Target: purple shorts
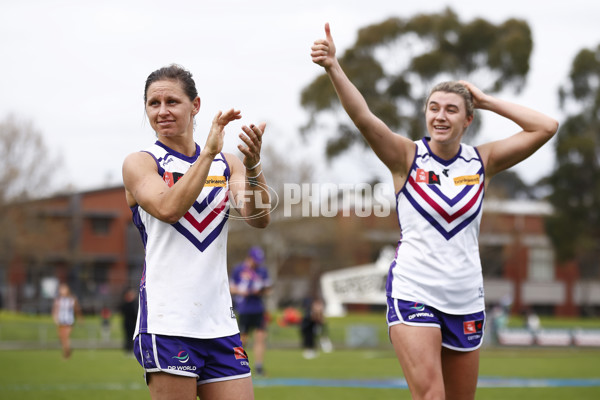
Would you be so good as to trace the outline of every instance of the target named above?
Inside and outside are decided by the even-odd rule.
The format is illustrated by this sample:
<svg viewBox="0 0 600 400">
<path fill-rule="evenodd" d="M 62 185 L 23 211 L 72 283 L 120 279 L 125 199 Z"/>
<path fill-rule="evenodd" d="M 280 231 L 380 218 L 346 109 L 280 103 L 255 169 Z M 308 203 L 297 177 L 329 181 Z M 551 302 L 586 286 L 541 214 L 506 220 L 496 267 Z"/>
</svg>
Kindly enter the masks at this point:
<svg viewBox="0 0 600 400">
<path fill-rule="evenodd" d="M 485 312 L 483 311 L 471 314 L 459 315 L 447 314 L 427 305 L 420 303 L 395 299 L 388 296 L 387 301 L 387 319 L 388 327 L 398 324 L 404 324 L 414 326 L 431 326 L 440 328 L 442 335 L 442 346 L 459 351 L 472 351 L 477 349 L 482 345 L 485 327 Z"/>
<path fill-rule="evenodd" d="M 134 353 L 138 361 L 144 368 L 147 382 L 147 373 L 163 372 L 181 376 L 193 377 L 197 379 L 198 385 L 207 383 L 237 379 L 251 376 L 248 358 L 242 346 L 239 333 L 225 338 L 201 339 L 182 337 L 147 334 L 141 334 L 137 335 L 134 341 Z"/>
</svg>

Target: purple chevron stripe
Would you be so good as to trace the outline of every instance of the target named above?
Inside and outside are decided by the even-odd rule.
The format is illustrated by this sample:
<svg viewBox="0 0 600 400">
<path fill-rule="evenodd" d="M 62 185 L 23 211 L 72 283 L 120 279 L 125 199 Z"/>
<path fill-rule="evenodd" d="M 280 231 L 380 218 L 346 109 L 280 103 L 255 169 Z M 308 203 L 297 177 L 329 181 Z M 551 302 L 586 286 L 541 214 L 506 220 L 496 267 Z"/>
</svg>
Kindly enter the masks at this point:
<svg viewBox="0 0 600 400">
<path fill-rule="evenodd" d="M 449 231 L 444 228 L 435 218 L 424 209 L 421 206 L 411 195 L 408 191 L 405 191 L 405 195 L 407 199 L 414 208 L 447 240 L 449 240 L 453 237 L 463 229 L 471 222 L 477 217 L 482 207 L 483 199 L 480 200 L 476 211 L 451 230 Z"/>
<path fill-rule="evenodd" d="M 215 188 L 211 190 L 207 196 L 200 202 L 196 201 L 195 203 L 194 201 L 193 208 L 199 213 L 200 213 L 208 207 L 208 206 L 214 199 L 224 188 L 222 187 L 215 187 Z"/>
<path fill-rule="evenodd" d="M 448 205 L 453 206 L 459 202 L 472 190 L 473 190 L 476 185 L 466 185 L 464 189 L 460 191 L 457 195 L 452 198 L 447 197 L 440 189 L 440 188 L 435 185 L 428 185 L 428 188 L 432 191 L 442 200 Z M 482 166 L 476 174 L 482 175 L 484 170 Z M 412 168 L 416 171 L 416 167 Z"/>
<path fill-rule="evenodd" d="M 483 185 L 478 185 L 477 193 L 471 196 L 470 200 L 459 209 L 450 214 L 433 199 L 426 192 L 422 187 L 422 186 L 415 182 L 412 176 L 408 178 L 408 183 L 416 195 L 417 195 L 421 198 L 432 208 L 448 223 L 452 223 L 456 219 L 460 218 L 464 214 L 466 214 L 475 203 L 480 196 L 483 189 Z"/>
<path fill-rule="evenodd" d="M 228 219 L 229 215 L 229 208 L 223 218 L 223 219 L 203 241 L 199 240 L 199 239 L 179 222 L 172 224 L 174 228 L 191 242 L 197 248 L 202 252 L 218 237 Z"/>
</svg>

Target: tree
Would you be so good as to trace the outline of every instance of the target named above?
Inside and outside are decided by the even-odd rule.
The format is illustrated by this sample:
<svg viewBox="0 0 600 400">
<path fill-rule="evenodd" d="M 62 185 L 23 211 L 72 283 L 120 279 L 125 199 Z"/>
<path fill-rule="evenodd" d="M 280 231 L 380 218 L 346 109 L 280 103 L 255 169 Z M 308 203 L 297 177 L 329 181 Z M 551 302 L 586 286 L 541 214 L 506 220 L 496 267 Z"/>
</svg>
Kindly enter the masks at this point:
<svg viewBox="0 0 600 400">
<path fill-rule="evenodd" d="M 49 183 L 53 174 L 57 173 L 57 161 L 52 159 L 40 133 L 34 127 L 32 121 L 19 120 L 13 115 L 8 115 L 0 124 L 0 157 L 3 161 L 3 167 L 0 171 L 0 206 L 9 202 L 26 200 L 32 197 L 47 194 L 50 187 Z"/>
<path fill-rule="evenodd" d="M 568 81 L 559 89 L 560 107 L 569 114 L 558 132 L 555 146 L 556 154 L 556 167 L 547 180 L 554 192 L 548 198 L 555 210 L 554 215 L 547 219 L 547 228 L 560 260 L 574 259 L 578 261 L 583 275 L 597 276 L 600 256 L 600 247 L 598 243 L 600 239 L 600 45 L 595 49 L 583 49 L 575 57 L 572 63 Z"/>
<path fill-rule="evenodd" d="M 493 177 L 495 178 L 490 181 L 486 189 L 485 194 L 486 198 L 507 199 L 532 199 L 537 197 L 533 188 L 529 186 L 521 179 L 517 173 L 511 170 L 506 170 Z"/>
<path fill-rule="evenodd" d="M 50 251 L 56 241 L 64 238 L 65 232 L 50 221 L 41 220 L 35 203 L 30 199 L 47 194 L 51 188 L 50 184 L 53 174 L 59 174 L 59 163 L 51 157 L 40 133 L 34 127 L 31 121 L 18 120 L 13 114 L 0 121 L 0 158 L 4 162 L 0 174 L 0 284 L 4 284 L 7 280 L 5 276 L 11 263 L 16 262 L 37 266 L 45 253 Z"/>
<path fill-rule="evenodd" d="M 360 29 L 355 44 L 340 57 L 340 63 L 349 77 L 364 96 L 372 111 L 393 130 L 414 139 L 421 137 L 425 131 L 424 119 L 422 113 L 427 91 L 435 81 L 452 79 L 477 79 L 477 84 L 490 94 L 511 86 L 517 93 L 523 87 L 529 68 L 529 59 L 532 49 L 532 37 L 528 24 L 523 20 L 510 19 L 498 25 L 479 18 L 464 24 L 450 8 L 441 13 L 417 15 L 409 19 L 394 18 Z M 336 94 L 327 76 L 323 73 L 301 91 L 301 104 L 309 113 L 309 121 L 303 128 L 304 134 L 314 130 L 317 125 L 318 116 L 327 111 L 340 111 L 340 106 Z M 327 142 L 326 158 L 332 158 L 342 153 L 355 143 L 366 143 L 353 127 L 344 122 L 338 122 L 336 135 Z M 477 122 L 470 127 L 470 132 L 476 132 L 478 127 Z"/>
</svg>

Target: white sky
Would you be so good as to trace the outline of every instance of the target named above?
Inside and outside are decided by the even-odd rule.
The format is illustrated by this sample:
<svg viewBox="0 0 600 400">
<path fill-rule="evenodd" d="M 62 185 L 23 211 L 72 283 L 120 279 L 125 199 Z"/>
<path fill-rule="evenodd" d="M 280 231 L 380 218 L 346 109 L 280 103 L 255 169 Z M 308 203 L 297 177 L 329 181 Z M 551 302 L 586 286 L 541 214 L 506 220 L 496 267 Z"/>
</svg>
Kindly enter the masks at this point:
<svg viewBox="0 0 600 400">
<path fill-rule="evenodd" d="M 328 20 L 340 55 L 354 42 L 358 29 L 393 16 L 410 17 L 417 13 L 440 12 L 449 5 L 464 23 L 479 16 L 496 24 L 513 17 L 527 20 L 533 32 L 534 48 L 526 89 L 518 97 L 509 92 L 504 97 L 547 113 L 560 121 L 564 119 L 558 108 L 557 90 L 566 80 L 573 57 L 580 49 L 596 47 L 600 42 L 597 20 L 600 13 L 600 3 L 583 0 L 563 2 L 508 0 L 498 2 L 478 1 L 438 1 L 416 2 L 385 0 L 306 0 L 300 1 L 234 0 L 210 1 L 103 0 L 94 3 L 74 0 L 0 0 L 0 51 L 2 55 L 0 81 L 0 120 L 10 113 L 33 122 L 54 154 L 64 160 L 58 183 L 70 183 L 79 189 L 93 189 L 121 183 L 121 162 L 127 154 L 145 148 L 156 139 L 145 119 L 142 100 L 144 83 L 149 73 L 171 63 L 181 64 L 193 73 L 202 101 L 202 108 L 197 120 L 196 141 L 202 146 L 213 115 L 219 110 L 233 107 L 242 110 L 243 120 L 228 127 L 225 150 L 238 154 L 236 147 L 240 125 L 263 121 L 268 123 L 265 139 L 284 152 L 290 161 L 322 158 L 323 142 L 313 134 L 306 143 L 301 140 L 298 128 L 306 122 L 307 115 L 299 104 L 300 91 L 323 71 L 309 60 L 310 47 L 314 40 L 324 36 L 323 25 Z M 358 164 L 355 152 L 328 166 L 317 161 L 316 181 L 368 181 L 373 174 L 386 177 L 384 166 L 369 156 L 362 156 Z M 526 182 L 532 182 L 549 173 L 553 164 L 553 146 L 549 145 L 515 168 Z M 516 126 L 488 116 L 477 142 L 510 135 L 517 131 Z"/>
</svg>

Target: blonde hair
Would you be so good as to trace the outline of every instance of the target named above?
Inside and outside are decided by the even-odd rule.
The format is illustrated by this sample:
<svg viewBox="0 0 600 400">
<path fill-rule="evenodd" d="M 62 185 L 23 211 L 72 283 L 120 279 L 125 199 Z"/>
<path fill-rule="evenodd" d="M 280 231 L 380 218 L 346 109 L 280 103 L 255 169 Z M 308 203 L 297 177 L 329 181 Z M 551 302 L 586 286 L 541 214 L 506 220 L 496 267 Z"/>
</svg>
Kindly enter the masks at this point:
<svg viewBox="0 0 600 400">
<path fill-rule="evenodd" d="M 448 81 L 439 83 L 432 88 L 426 100 L 424 109 L 426 110 L 430 98 L 433 93 L 437 92 L 454 93 L 462 97 L 465 104 L 467 118 L 474 115 L 474 109 L 473 98 L 471 92 L 462 84 L 456 81 Z"/>
</svg>

